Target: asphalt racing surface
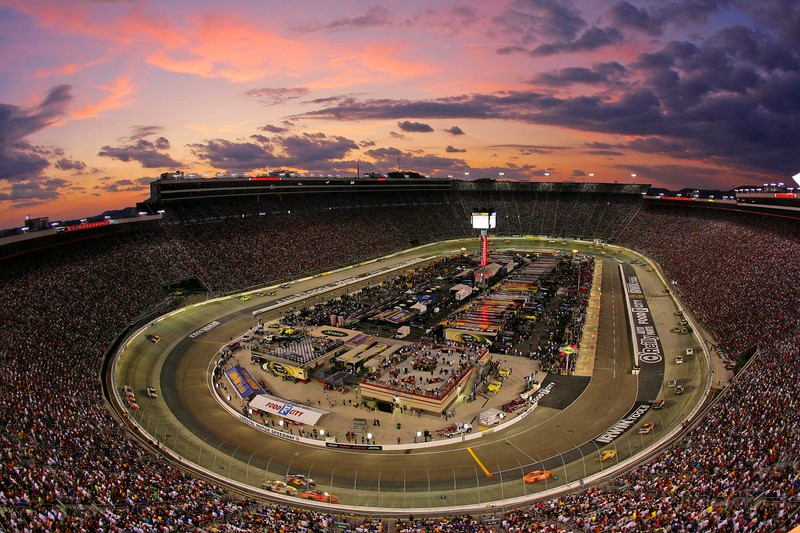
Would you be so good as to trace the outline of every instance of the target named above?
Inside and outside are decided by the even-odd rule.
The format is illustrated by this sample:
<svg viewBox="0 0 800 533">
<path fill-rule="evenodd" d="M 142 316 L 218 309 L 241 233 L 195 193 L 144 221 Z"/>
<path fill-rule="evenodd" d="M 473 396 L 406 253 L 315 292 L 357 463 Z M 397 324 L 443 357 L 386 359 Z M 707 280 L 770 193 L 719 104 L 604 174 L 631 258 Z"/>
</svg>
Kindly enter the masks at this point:
<svg viewBox="0 0 800 533">
<path fill-rule="evenodd" d="M 458 437 L 428 448 L 411 444 L 409 420 L 403 418 L 404 449 L 372 451 L 332 449 L 270 436 L 243 423 L 221 407 L 210 388 L 208 376 L 217 349 L 252 326 L 252 311 L 284 301 L 289 295 L 413 257 L 426 257 L 458 251 L 463 241 L 440 244 L 310 280 L 301 281 L 271 297 L 257 298 L 245 303 L 236 298 L 207 305 L 195 305 L 147 328 L 144 333 L 158 330 L 162 340 L 154 345 L 142 335 L 132 338 L 115 366 L 114 375 L 118 389 L 123 382 L 131 384 L 139 397 L 149 384 L 157 386 L 158 399 L 139 398 L 140 409 L 128 415 L 172 455 L 209 473 L 259 492 L 263 483 L 296 472 L 315 479 L 318 489 L 334 494 L 345 508 L 390 514 L 474 509 L 523 501 L 535 493 L 577 483 L 632 456 L 653 443 L 669 427 L 681 423 L 683 414 L 699 401 L 707 374 L 702 355 L 679 366 L 668 364 L 647 371 L 645 379 L 632 374 L 633 354 L 619 266 L 626 256 L 596 255 L 603 261 L 599 321 L 592 376 L 547 376 L 542 382 L 543 395 L 536 410 L 517 423 L 463 443 Z M 662 350 L 672 353 L 699 342 L 692 336 L 671 335 L 676 307 L 656 274 L 637 269 L 654 320 L 659 324 Z M 667 398 L 668 410 L 646 412 L 637 422 L 652 421 L 656 429 L 648 434 L 639 434 L 633 426 L 601 441 L 596 440 L 640 405 L 659 398 Z M 687 394 L 675 398 L 663 384 L 665 373 L 687 385 Z M 524 483 L 523 474 L 535 470 L 553 471 L 553 477 L 540 483 Z M 320 397 L 321 385 L 311 382 L 296 394 L 302 400 Z M 519 239 L 513 249 L 553 248 L 542 241 Z M 595 461 L 602 449 L 614 449 L 615 457 L 607 462 Z M 332 296 L 328 293 L 294 305 L 306 305 Z M 582 252 L 593 253 L 589 246 L 572 244 Z M 425 425 L 442 426 L 442 421 L 430 420 Z M 262 496 L 285 498 L 273 493 L 258 492 Z M 308 503 L 291 497 L 293 505 Z M 634 268 L 625 263 L 626 273 Z M 202 328 L 208 330 L 189 337 Z"/>
</svg>

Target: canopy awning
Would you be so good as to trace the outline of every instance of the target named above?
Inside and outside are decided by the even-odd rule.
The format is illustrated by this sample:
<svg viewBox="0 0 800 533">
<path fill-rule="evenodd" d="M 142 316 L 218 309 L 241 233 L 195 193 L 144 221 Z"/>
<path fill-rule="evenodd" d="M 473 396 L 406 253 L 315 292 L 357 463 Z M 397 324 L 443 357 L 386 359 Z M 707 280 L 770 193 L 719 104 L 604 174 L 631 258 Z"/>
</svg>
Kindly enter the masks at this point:
<svg viewBox="0 0 800 533">
<path fill-rule="evenodd" d="M 251 408 L 270 413 L 299 423 L 311 425 L 316 425 L 321 417 L 331 412 L 284 400 L 267 394 L 259 394 L 252 399 L 249 404 Z"/>
</svg>

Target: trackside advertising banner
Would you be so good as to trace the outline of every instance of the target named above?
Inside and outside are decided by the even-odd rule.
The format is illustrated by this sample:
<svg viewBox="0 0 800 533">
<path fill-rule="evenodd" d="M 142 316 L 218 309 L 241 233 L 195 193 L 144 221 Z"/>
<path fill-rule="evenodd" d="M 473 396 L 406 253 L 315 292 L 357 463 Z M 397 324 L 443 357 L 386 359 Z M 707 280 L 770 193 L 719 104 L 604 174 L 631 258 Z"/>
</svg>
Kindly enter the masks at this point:
<svg viewBox="0 0 800 533">
<path fill-rule="evenodd" d="M 315 425 L 322 416 L 331 412 L 287 401 L 267 394 L 259 394 L 249 402 L 250 407 L 255 409 L 273 414 L 302 424 Z"/>
<path fill-rule="evenodd" d="M 633 407 L 626 415 L 602 434 L 593 440 L 599 445 L 607 445 L 616 439 L 633 426 L 637 424 L 641 418 L 647 413 L 651 406 L 649 403 L 636 403 Z"/>
<path fill-rule="evenodd" d="M 660 342 L 650 309 L 644 296 L 639 279 L 634 273 L 627 272 L 621 267 L 629 309 L 634 342 L 635 358 L 636 364 L 647 363 L 659 363 L 663 361 L 663 355 Z"/>
<path fill-rule="evenodd" d="M 235 366 L 225 371 L 225 373 L 229 381 L 239 396 L 243 399 L 248 398 L 255 394 L 264 394 L 265 392 L 253 377 L 249 373 L 246 369 L 240 366 Z"/>
<path fill-rule="evenodd" d="M 663 381 L 665 370 L 665 357 L 653 316 L 638 276 L 632 265 L 624 264 L 619 266 L 623 282 L 628 310 L 631 340 L 633 347 L 635 364 L 640 367 L 638 378 L 637 402 L 651 402 L 658 398 Z"/>
</svg>

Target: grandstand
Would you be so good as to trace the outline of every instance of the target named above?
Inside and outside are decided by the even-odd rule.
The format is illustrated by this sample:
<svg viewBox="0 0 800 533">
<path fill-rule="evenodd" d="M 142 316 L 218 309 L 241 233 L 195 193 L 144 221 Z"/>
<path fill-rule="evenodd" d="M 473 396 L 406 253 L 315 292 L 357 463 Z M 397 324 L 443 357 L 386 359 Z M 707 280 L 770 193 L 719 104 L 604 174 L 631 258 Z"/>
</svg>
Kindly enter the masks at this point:
<svg viewBox="0 0 800 533">
<path fill-rule="evenodd" d="M 335 530 L 343 521 L 367 531 L 381 523 L 392 531 L 577 531 L 787 531 L 800 521 L 800 449 L 798 407 L 800 348 L 797 325 L 800 320 L 800 224 L 791 212 L 750 213 L 731 205 L 646 199 L 629 185 L 603 187 L 513 184 L 509 182 L 465 183 L 429 191 L 365 190 L 356 194 L 332 191 L 222 199 L 175 200 L 152 206 L 167 211 L 159 222 L 107 229 L 86 228 L 78 239 L 57 234 L 15 241 L 1 247 L 4 276 L 0 282 L 0 403 L 5 425 L 0 437 L 0 530 L 23 531 L 199 529 L 312 531 Z M 498 234 L 530 234 L 605 240 L 635 249 L 657 261 L 686 305 L 716 339 L 715 350 L 728 355 L 756 353 L 703 417 L 687 427 L 681 439 L 659 456 L 613 480 L 563 497 L 475 516 L 359 519 L 236 497 L 213 482 L 193 476 L 133 441 L 106 408 L 98 376 L 109 347 L 120 334 L 182 303 L 161 286 L 170 280 L 195 278 L 216 294 L 347 265 L 421 243 L 468 236 L 467 215 L 473 205 L 493 205 L 498 211 Z M 280 243 L 267 251 L 253 243 Z"/>
</svg>

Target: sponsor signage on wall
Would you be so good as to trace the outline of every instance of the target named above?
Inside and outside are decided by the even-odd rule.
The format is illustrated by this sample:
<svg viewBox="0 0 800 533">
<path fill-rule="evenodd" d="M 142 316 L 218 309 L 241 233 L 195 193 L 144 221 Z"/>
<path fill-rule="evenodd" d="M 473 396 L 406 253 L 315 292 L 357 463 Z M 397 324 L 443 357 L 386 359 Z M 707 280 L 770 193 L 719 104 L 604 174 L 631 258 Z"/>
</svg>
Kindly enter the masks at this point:
<svg viewBox="0 0 800 533">
<path fill-rule="evenodd" d="M 641 418 L 651 407 L 649 403 L 640 403 L 636 404 L 625 416 L 612 426 L 601 435 L 593 440 L 600 445 L 605 445 L 610 443 L 626 432 L 629 429 L 637 424 Z"/>
<path fill-rule="evenodd" d="M 239 366 L 235 366 L 225 371 L 226 376 L 240 398 L 247 398 L 255 394 L 264 394 L 265 392 L 262 388 L 245 368 Z"/>
<path fill-rule="evenodd" d="M 643 294 L 639 280 L 636 275 L 626 275 L 625 283 L 632 323 L 631 325 L 635 342 L 636 360 L 640 363 L 652 364 L 663 361 L 663 353 L 651 311 Z"/>
<path fill-rule="evenodd" d="M 288 401 L 266 394 L 258 394 L 250 403 L 250 407 L 262 411 L 303 424 L 316 425 L 319 419 L 330 412 L 323 410 Z"/>
</svg>

